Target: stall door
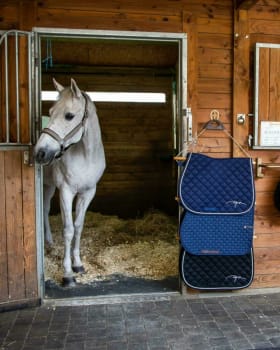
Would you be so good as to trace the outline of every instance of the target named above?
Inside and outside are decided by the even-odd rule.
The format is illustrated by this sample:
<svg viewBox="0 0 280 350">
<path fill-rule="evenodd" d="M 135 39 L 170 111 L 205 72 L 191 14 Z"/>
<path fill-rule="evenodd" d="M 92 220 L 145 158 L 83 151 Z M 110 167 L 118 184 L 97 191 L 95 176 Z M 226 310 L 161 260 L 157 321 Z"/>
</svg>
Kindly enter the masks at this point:
<svg viewBox="0 0 280 350">
<path fill-rule="evenodd" d="M 34 169 L 31 165 L 30 153 L 32 142 L 31 118 L 32 112 L 31 45 L 31 33 L 16 31 L 9 31 L 2 35 L 0 41 L 0 311 L 17 306 L 33 305 L 38 302 L 37 254 L 36 243 L 35 216 L 35 182 Z"/>
</svg>

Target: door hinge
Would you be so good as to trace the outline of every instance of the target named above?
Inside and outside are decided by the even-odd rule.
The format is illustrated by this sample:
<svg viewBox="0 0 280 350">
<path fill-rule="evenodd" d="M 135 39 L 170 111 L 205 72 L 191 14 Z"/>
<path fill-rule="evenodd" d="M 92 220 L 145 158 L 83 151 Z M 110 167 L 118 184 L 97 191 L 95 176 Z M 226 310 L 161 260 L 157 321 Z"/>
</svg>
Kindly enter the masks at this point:
<svg viewBox="0 0 280 350">
<path fill-rule="evenodd" d="M 38 57 L 34 57 L 34 65 L 37 67 L 39 67 L 39 58 Z"/>
</svg>

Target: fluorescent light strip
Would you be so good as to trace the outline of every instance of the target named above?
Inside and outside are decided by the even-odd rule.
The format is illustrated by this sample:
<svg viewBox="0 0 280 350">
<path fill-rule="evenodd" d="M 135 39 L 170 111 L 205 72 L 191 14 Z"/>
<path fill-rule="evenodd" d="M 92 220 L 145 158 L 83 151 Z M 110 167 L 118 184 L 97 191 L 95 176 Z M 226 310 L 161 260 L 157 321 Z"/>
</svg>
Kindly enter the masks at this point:
<svg viewBox="0 0 280 350">
<path fill-rule="evenodd" d="M 157 93 L 135 92 L 86 92 L 94 102 L 131 102 L 138 103 L 136 102 L 149 103 L 166 103 L 166 93 Z M 41 101 L 53 101 L 57 100 L 58 96 L 58 92 L 54 91 L 41 91 Z"/>
</svg>

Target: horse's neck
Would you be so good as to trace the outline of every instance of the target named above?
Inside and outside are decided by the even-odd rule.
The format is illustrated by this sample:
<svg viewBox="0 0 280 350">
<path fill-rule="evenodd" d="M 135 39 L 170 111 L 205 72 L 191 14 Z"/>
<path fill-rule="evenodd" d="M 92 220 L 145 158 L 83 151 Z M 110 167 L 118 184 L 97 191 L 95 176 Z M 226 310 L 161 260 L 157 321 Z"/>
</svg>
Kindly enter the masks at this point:
<svg viewBox="0 0 280 350">
<path fill-rule="evenodd" d="M 103 147 L 100 128 L 98 118 L 95 111 L 94 112 L 93 107 L 90 108 L 93 110 L 90 110 L 83 137 L 79 144 L 83 149 L 83 153 L 84 155 L 87 159 L 87 161 L 95 161 L 101 159 L 99 158 L 103 156 Z"/>
</svg>

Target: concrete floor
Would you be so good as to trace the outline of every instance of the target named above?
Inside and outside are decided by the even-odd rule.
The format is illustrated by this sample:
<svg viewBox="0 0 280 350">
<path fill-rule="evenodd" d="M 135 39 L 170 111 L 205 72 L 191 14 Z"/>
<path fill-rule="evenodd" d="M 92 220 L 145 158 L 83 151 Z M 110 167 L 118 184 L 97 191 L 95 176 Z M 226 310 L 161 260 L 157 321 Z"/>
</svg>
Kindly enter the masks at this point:
<svg viewBox="0 0 280 350">
<path fill-rule="evenodd" d="M 238 350 L 247 349 L 280 349 L 280 292 L 267 294 L 218 296 L 211 297 L 187 298 L 179 293 L 158 295 L 154 297 L 123 296 L 101 300 L 97 298 L 95 302 L 85 299 L 82 305 L 77 301 L 62 303 L 49 301 L 41 307 L 0 313 L 0 350 L 7 350 L 58 350 L 80 350 L 84 349 L 105 350 L 162 350 L 166 349 L 179 350 L 206 350 L 210 349 L 221 350 L 234 349 Z"/>
</svg>

